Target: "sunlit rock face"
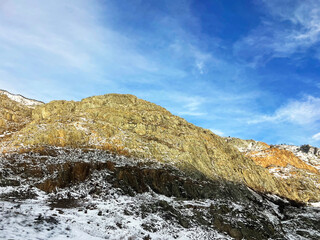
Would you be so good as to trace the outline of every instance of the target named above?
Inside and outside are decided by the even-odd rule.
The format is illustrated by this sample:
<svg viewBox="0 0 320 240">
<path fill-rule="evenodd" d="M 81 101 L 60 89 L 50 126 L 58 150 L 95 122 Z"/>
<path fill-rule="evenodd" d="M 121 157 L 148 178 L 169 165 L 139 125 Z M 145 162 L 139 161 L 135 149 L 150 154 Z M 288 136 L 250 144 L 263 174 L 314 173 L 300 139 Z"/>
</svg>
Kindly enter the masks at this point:
<svg viewBox="0 0 320 240">
<path fill-rule="evenodd" d="M 265 143 L 252 140 L 245 140 L 234 138 L 226 138 L 226 142 L 238 148 L 244 154 L 252 159 L 257 164 L 267 169 L 273 175 L 284 182 L 288 184 L 289 190 L 295 192 L 298 198 L 304 201 L 319 201 L 320 191 L 320 164 L 319 151 L 318 149 L 308 145 L 304 145 L 300 147 L 282 144 L 283 145 L 269 145 Z"/>
</svg>

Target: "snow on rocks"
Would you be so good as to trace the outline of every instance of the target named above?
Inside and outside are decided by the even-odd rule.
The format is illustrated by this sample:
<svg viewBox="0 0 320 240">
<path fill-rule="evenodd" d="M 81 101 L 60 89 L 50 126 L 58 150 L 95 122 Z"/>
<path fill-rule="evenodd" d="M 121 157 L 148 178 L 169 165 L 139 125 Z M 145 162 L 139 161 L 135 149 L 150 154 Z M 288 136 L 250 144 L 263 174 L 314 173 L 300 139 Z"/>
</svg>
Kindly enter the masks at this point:
<svg viewBox="0 0 320 240">
<path fill-rule="evenodd" d="M 314 207 L 320 208 L 320 202 L 316 202 L 314 203 L 309 204 Z"/>
<path fill-rule="evenodd" d="M 125 171 L 131 171 L 130 166 L 141 167 L 141 171 L 148 171 L 149 168 L 162 170 L 166 167 L 159 163 L 109 154 L 100 150 L 57 148 L 52 147 L 41 152 L 9 153 L 0 155 L 0 175 L 13 182 L 9 186 L 4 183 L 0 189 L 0 239 L 150 239 L 233 239 L 226 234 L 241 234 L 242 229 L 261 228 L 261 232 L 271 229 L 276 232 L 280 231 L 278 226 L 286 224 L 284 236 L 293 235 L 292 239 L 299 239 L 299 235 L 293 227 L 297 226 L 304 231 L 313 231 L 312 236 L 320 238 L 320 232 L 312 226 L 304 226 L 302 213 L 306 212 L 311 219 L 318 222 L 319 218 L 314 212 L 314 208 L 298 209 L 288 219 L 286 209 L 290 208 L 290 204 L 275 196 L 263 196 L 252 190 L 245 192 L 249 197 L 240 198 L 236 197 L 242 192 L 232 193 L 236 188 L 228 188 L 227 195 L 223 193 L 226 185 L 217 185 L 216 189 L 220 189 L 214 197 L 198 198 L 187 198 L 175 197 L 169 194 L 165 196 L 151 189 L 142 193 L 127 191 L 130 186 L 122 180 L 122 186 L 115 187 L 113 173 L 109 168 L 92 169 L 90 176 L 83 181 L 78 181 L 50 193 L 45 193 L 34 187 L 41 181 L 55 177 L 62 173 L 53 172 L 38 179 L 31 176 L 25 176 L 24 170 L 20 173 L 19 166 L 25 166 L 35 162 L 39 168 L 50 171 L 47 167 L 53 164 L 62 165 L 67 162 L 71 164 L 76 163 L 95 163 L 114 162 L 115 168 L 120 167 Z M 200 190 L 199 184 L 190 185 L 184 187 Z M 18 164 L 6 169 L 5 166 L 14 162 Z M 202 181 L 201 185 L 208 185 L 209 181 Z M 301 216 L 301 219 L 294 220 L 296 216 Z M 172 170 L 176 177 L 180 174 Z"/>
<path fill-rule="evenodd" d="M 309 146 L 310 150 L 309 148 L 308 151 L 305 151 L 300 147 L 292 145 L 280 144 L 282 145 L 276 145 L 277 148 L 287 150 L 291 152 L 303 161 L 312 166 L 320 171 L 320 151 L 316 148 Z"/>
<path fill-rule="evenodd" d="M 16 94 L 9 93 L 9 92 L 4 90 L 0 90 L 0 94 L 3 94 L 7 96 L 12 100 L 17 102 L 23 105 L 29 106 L 30 107 L 34 107 L 34 106 L 43 104 L 44 103 L 36 100 L 35 100 L 24 97 L 20 95 Z"/>
<path fill-rule="evenodd" d="M 39 191 L 36 199 L 4 201 L 0 201 L 0 239 L 182 239 L 233 239 L 219 232 L 199 227 L 184 228 L 176 224 L 168 221 L 156 213 L 147 215 L 135 214 L 134 211 L 138 211 L 142 205 L 165 199 L 173 202 L 173 199 L 153 193 L 149 193 L 139 194 L 134 197 L 118 194 L 116 190 L 110 192 L 106 199 L 97 199 L 89 197 L 80 200 L 85 205 L 75 205 L 67 208 L 49 204 L 52 194 L 47 195 Z M 13 188 L 5 190 L 8 192 Z M 188 204 L 193 204 L 189 200 Z"/>
</svg>

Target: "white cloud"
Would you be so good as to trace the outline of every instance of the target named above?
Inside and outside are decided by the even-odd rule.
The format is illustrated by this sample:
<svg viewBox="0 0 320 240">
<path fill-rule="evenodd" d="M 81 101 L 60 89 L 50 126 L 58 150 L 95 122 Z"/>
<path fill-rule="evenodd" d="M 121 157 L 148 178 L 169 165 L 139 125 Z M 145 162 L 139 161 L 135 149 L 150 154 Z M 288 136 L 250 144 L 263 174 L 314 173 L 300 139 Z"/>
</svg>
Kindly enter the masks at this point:
<svg viewBox="0 0 320 240">
<path fill-rule="evenodd" d="M 92 63 L 91 51 L 97 51 L 101 44 L 101 29 L 97 29 L 96 20 L 91 14 L 94 10 L 95 3 L 90 4 L 85 1 L 63 1 L 59 0 L 52 2 L 18 0 L 19 1 L 4 1 L 0 6 L 0 41 L 2 46 L 6 46 L 10 51 L 13 48 L 22 49 L 24 54 L 28 54 L 29 57 L 39 57 L 39 55 L 47 56 L 46 61 L 50 58 L 57 63 L 63 63 L 75 67 L 85 67 L 89 68 Z M 16 57 L 24 57 L 20 55 Z"/>
<path fill-rule="evenodd" d="M 214 133 L 220 136 L 224 136 L 224 133 L 221 131 L 217 129 L 210 128 L 209 130 L 210 130 Z"/>
<path fill-rule="evenodd" d="M 312 140 L 313 139 L 317 141 L 320 140 L 320 132 L 312 136 Z"/>
<path fill-rule="evenodd" d="M 170 98 L 177 103 L 177 108 L 175 109 L 179 109 L 181 110 L 177 112 L 177 114 L 182 116 L 186 115 L 191 116 L 201 116 L 206 115 L 206 113 L 202 111 L 200 111 L 202 105 L 206 103 L 206 99 L 203 97 L 187 95 L 176 93 Z"/>
<path fill-rule="evenodd" d="M 3 1 L 0 5 L 0 49 L 2 53 L 0 59 L 2 66 L 7 65 L 13 65 L 16 69 L 22 68 L 25 63 L 31 62 L 38 67 L 39 72 L 41 68 L 51 69 L 58 68 L 60 72 L 65 71 L 77 71 L 86 72 L 97 75 L 102 75 L 106 70 L 131 73 L 135 71 L 156 72 L 163 69 L 149 56 L 139 51 L 134 39 L 119 32 L 114 30 L 110 23 L 103 17 L 114 14 L 108 9 L 108 5 L 95 0 L 90 1 L 86 0 L 72 0 L 68 1 L 58 0 L 48 2 L 39 0 L 18 0 L 16 1 Z M 103 8 L 104 15 L 100 12 Z"/>
<path fill-rule="evenodd" d="M 113 12 L 113 3 L 109 1 L 87 0 L 57 0 L 48 2 L 39 0 L 18 0 L 16 1 L 0 1 L 0 85 L 5 86 L 7 81 L 13 79 L 10 85 L 18 87 L 8 89 L 14 92 L 28 95 L 25 89 L 37 88 L 32 92 L 40 92 L 49 98 L 41 100 L 53 99 L 66 94 L 65 98 L 69 97 L 76 98 L 85 97 L 88 88 L 93 90 L 88 94 L 97 94 L 95 86 L 99 85 L 98 93 L 104 87 L 106 92 L 122 92 L 130 85 L 129 92 L 134 94 L 134 83 L 141 89 L 144 83 L 149 88 L 148 84 L 161 88 L 166 85 L 176 85 L 176 89 L 189 87 L 189 77 L 196 73 L 203 74 L 207 72 L 207 64 L 212 61 L 211 55 L 201 48 L 198 37 L 186 31 L 183 27 L 186 21 L 194 26 L 196 20 L 192 15 L 188 1 L 170 4 L 182 6 L 173 11 L 155 13 L 154 18 L 158 20 L 153 26 L 153 30 L 144 32 L 129 30 L 134 24 L 120 22 L 128 14 L 119 10 Z M 181 87 L 177 80 L 184 78 L 186 85 Z M 196 110 L 190 111 L 186 106 L 184 113 L 196 114 Z M 33 97 L 42 99 L 40 93 Z M 60 91 L 64 93 L 57 96 L 56 93 Z M 119 20 L 119 26 L 113 24 Z M 176 42 L 176 46 L 171 46 L 172 42 Z"/>
<path fill-rule="evenodd" d="M 180 116 L 204 116 L 208 114 L 206 107 L 209 101 L 206 97 L 201 96 L 190 93 L 171 90 L 153 90 L 146 92 L 147 91 L 138 92 L 138 96 L 142 98 L 160 104 L 174 114 Z"/>
<path fill-rule="evenodd" d="M 186 111 L 181 111 L 183 112 L 178 112 L 178 115 L 181 116 L 203 116 L 207 114 L 203 112 Z"/>
<path fill-rule="evenodd" d="M 192 53 L 194 57 L 195 61 L 195 65 L 198 70 L 200 74 L 204 74 L 206 70 L 206 63 L 215 61 L 212 56 L 208 53 L 203 52 L 198 49 L 193 48 L 192 51 Z"/>
<path fill-rule="evenodd" d="M 219 63 L 220 61 L 212 56 L 212 54 L 201 49 L 195 44 L 196 40 L 192 39 L 195 37 L 189 35 L 186 33 L 181 33 L 177 35 L 176 34 L 175 38 L 169 47 L 175 55 L 180 57 L 183 59 L 188 59 L 192 60 L 193 64 L 193 68 L 199 72 L 197 73 L 204 74 L 207 72 L 207 65 L 214 63 L 215 64 Z"/>
<path fill-rule="evenodd" d="M 275 57 L 287 57 L 297 52 L 302 53 L 307 49 L 320 41 L 320 5 L 318 0 L 304 0 L 306 1 L 294 0 L 281 1 L 273 0 L 265 0 L 262 5 L 268 17 L 264 19 L 260 26 L 255 29 L 247 36 L 239 41 L 235 45 L 235 51 L 239 56 L 244 58 L 254 65 L 268 60 Z M 249 48 L 251 52 L 247 52 Z"/>
<path fill-rule="evenodd" d="M 320 98 L 315 97 L 311 96 L 308 96 L 301 100 L 294 100 L 289 102 L 285 105 L 276 110 L 273 115 L 264 115 L 252 120 L 248 121 L 250 123 L 273 122 L 277 123 L 278 122 L 290 122 L 296 124 L 302 125 L 306 125 L 315 123 L 320 120 Z"/>
<path fill-rule="evenodd" d="M 32 97 L 44 100 L 59 98 L 79 98 L 84 97 L 88 94 L 96 94 L 95 85 L 105 86 L 105 92 L 120 92 L 128 82 L 146 83 L 159 82 L 168 76 L 178 79 L 187 75 L 184 70 L 179 64 L 170 64 L 171 58 L 166 58 L 163 62 L 160 55 L 155 56 L 147 50 L 140 48 L 141 42 L 154 40 L 141 35 L 137 37 L 134 33 L 122 32 L 114 27 L 109 19 L 120 17 L 111 10 L 110 3 L 94 0 L 72 0 L 68 1 L 58 0 L 48 2 L 39 0 L 18 0 L 16 1 L 0 1 L 0 85 L 8 90 L 22 94 L 29 95 L 28 88 L 37 94 Z M 90 89 L 92 89 L 91 93 L 84 93 Z M 46 99 L 42 99 L 45 94 Z"/>
</svg>

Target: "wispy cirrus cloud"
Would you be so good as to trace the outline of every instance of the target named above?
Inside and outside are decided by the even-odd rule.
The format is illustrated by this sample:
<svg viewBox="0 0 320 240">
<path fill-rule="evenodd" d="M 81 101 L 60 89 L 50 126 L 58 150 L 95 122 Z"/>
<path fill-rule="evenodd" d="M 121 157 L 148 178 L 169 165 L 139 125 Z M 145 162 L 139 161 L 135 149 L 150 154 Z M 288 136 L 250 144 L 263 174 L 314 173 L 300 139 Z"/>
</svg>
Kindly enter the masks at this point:
<svg viewBox="0 0 320 240">
<path fill-rule="evenodd" d="M 187 93 L 173 90 L 163 91 L 159 90 L 158 92 L 154 90 L 148 93 L 138 93 L 139 96 L 146 99 L 150 99 L 150 101 L 157 102 L 162 102 L 163 106 L 174 114 L 184 117 L 202 117 L 210 113 L 206 107 L 210 100 L 203 96 L 200 96 L 194 93 Z"/>
<path fill-rule="evenodd" d="M 224 134 L 221 130 L 210 128 L 209 130 L 216 134 L 220 136 L 224 136 Z"/>
<path fill-rule="evenodd" d="M 309 48 L 320 42 L 320 5 L 318 0 L 305 0 L 307 1 L 291 0 L 280 1 L 272 0 L 265 0 L 256 4 L 262 8 L 265 15 L 260 25 L 254 29 L 246 36 L 235 43 L 234 48 L 235 54 L 246 61 L 250 63 L 254 66 L 260 63 L 264 63 L 273 58 L 282 57 L 288 57 L 296 53 L 300 54 L 305 52 Z"/>
<path fill-rule="evenodd" d="M 178 81 L 183 78 L 188 82 L 187 75 L 206 73 L 206 64 L 211 61 L 211 55 L 199 46 L 197 38 L 183 28 L 183 24 L 196 25 L 197 21 L 190 12 L 190 1 L 182 1 L 170 5 L 170 9 L 166 14 L 155 11 L 153 16 L 156 20 L 151 32 L 140 32 L 130 29 L 126 31 L 121 30 L 124 24 L 116 25 L 113 19 L 126 21 L 126 15 L 120 11 L 114 11 L 114 2 L 110 1 L 103 2 L 94 0 L 66 1 L 59 0 L 48 3 L 38 0 L 19 0 L 17 1 L 4 1 L 0 3 L 0 82 L 4 85 L 10 78 L 12 83 L 8 90 L 40 98 L 45 101 L 57 98 L 62 98 L 66 94 L 77 99 L 87 96 L 89 90 L 94 94 L 98 94 L 94 85 L 99 85 L 99 92 L 104 85 L 107 92 L 122 92 L 130 85 L 139 88 L 144 84 L 152 84 L 160 88 L 168 82 Z M 40 95 L 38 90 L 31 91 L 36 86 L 44 94 Z M 64 94 L 57 95 L 60 86 L 63 90 Z M 142 2 L 136 1 L 132 6 L 140 6 Z M 46 87 L 55 84 L 57 89 Z M 135 90 L 131 88 L 130 92 L 134 94 Z"/>
<path fill-rule="evenodd" d="M 198 71 L 198 73 L 203 74 L 207 71 L 208 64 L 219 62 L 219 60 L 215 58 L 209 53 L 201 50 L 187 40 L 186 42 L 186 39 L 179 38 L 174 40 L 172 44 L 170 44 L 170 49 L 172 49 L 173 53 L 174 54 L 180 57 L 188 58 L 192 60 L 191 65 L 194 70 Z"/>
<path fill-rule="evenodd" d="M 313 139 L 317 141 L 319 141 L 320 139 L 320 132 L 318 133 L 313 135 L 312 138 Z"/>
<path fill-rule="evenodd" d="M 315 97 L 311 96 L 307 96 L 300 100 L 291 100 L 286 104 L 280 107 L 271 115 L 264 115 L 260 116 L 255 119 L 248 121 L 249 123 L 254 124 L 264 122 L 272 122 L 276 123 L 285 122 L 302 125 L 308 125 L 318 123 L 320 122 L 320 98 Z"/>
<path fill-rule="evenodd" d="M 241 39 L 237 39 L 239 33 L 231 28 L 223 29 L 227 25 L 220 24 L 219 16 L 214 16 L 210 9 L 205 16 L 201 12 L 206 6 L 217 7 L 202 1 L 185 0 L 143 1 L 138 0 L 126 1 L 71 0 L 67 1 L 15 0 L 17 1 L 0 1 L 0 88 L 44 101 L 55 99 L 79 100 L 84 97 L 114 92 L 119 93 L 129 93 L 158 104 L 196 124 L 228 135 L 253 138 L 253 131 L 259 137 L 266 134 L 264 123 L 287 121 L 294 125 L 301 121 L 303 113 L 292 116 L 284 111 L 293 101 L 274 111 L 277 102 L 285 102 L 288 96 L 280 96 L 265 87 L 270 85 L 267 77 L 263 77 L 247 64 L 247 60 L 259 63 L 278 56 L 289 56 L 296 52 L 301 52 L 317 43 L 318 39 L 316 3 L 313 9 L 307 4 L 293 0 L 294 4 L 285 3 L 289 10 L 277 5 L 276 1 L 265 1 L 264 6 L 268 12 L 260 26 L 249 31 L 249 35 Z M 253 121 L 261 123 L 260 127 L 245 124 L 249 115 L 255 116 Z M 317 79 L 311 76 L 310 85 L 317 85 Z M 225 8 L 226 14 L 228 19 L 230 9 Z M 234 53 L 231 47 L 235 40 Z M 248 33 L 240 32 L 241 37 Z M 275 114 L 266 115 L 267 111 Z M 314 92 L 308 94 L 316 97 Z M 246 59 L 244 63 L 238 59 Z M 316 1 L 308 0 L 309 4 Z M 320 131 L 314 131 L 310 136 Z"/>
</svg>

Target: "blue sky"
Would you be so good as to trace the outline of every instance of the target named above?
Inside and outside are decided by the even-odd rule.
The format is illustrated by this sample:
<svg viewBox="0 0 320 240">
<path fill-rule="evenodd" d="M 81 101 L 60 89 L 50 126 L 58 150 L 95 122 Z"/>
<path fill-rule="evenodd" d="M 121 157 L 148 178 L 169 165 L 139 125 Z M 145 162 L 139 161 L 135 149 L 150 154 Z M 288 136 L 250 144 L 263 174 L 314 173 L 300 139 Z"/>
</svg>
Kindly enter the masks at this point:
<svg viewBox="0 0 320 240">
<path fill-rule="evenodd" d="M 79 100 L 89 96 L 110 93 L 129 93 L 162 106 L 176 114 L 199 126 L 210 129 L 220 135 L 260 140 L 271 144 L 284 143 L 301 145 L 307 143 L 320 147 L 320 0 L 295 1 L 291 0 L 240 1 L 228 0 L 213 1 L 181 0 L 109 0 L 56 0 L 52 1 L 32 0 L 18 0 L 12 1 L 0 0 L 0 88 L 47 102 L 56 99 Z"/>
</svg>

